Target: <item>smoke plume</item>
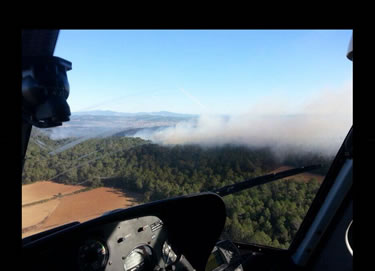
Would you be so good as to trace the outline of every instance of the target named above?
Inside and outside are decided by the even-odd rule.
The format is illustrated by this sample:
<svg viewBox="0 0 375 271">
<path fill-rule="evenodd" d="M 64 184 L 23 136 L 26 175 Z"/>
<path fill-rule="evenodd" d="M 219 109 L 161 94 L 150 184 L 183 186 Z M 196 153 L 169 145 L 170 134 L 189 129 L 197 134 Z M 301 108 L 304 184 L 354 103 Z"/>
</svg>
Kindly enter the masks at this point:
<svg viewBox="0 0 375 271">
<path fill-rule="evenodd" d="M 164 145 L 185 144 L 198 144 L 204 146 L 215 146 L 228 144 L 241 145 L 252 147 L 259 147 L 268 146 L 277 154 L 293 151 L 303 151 L 316 152 L 326 155 L 333 155 L 337 152 L 352 124 L 352 87 L 350 82 L 338 89 L 325 89 L 311 96 L 297 107 L 292 100 L 287 101 L 269 97 L 251 108 L 245 113 L 239 115 L 221 116 L 209 114 L 200 115 L 199 119 L 179 123 L 174 126 L 148 134 L 144 132 L 136 135 Z"/>
</svg>

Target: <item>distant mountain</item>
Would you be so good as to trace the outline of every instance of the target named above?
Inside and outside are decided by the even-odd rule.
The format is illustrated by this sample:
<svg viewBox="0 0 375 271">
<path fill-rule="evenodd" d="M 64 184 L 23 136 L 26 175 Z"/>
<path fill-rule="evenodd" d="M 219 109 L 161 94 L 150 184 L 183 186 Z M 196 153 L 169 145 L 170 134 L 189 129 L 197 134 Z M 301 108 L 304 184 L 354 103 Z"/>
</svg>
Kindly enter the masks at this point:
<svg viewBox="0 0 375 271">
<path fill-rule="evenodd" d="M 173 117 L 190 118 L 194 117 L 198 117 L 198 115 L 192 114 L 184 114 L 171 112 L 167 111 L 151 112 L 140 112 L 134 113 L 118 112 L 107 110 L 92 110 L 94 111 L 89 111 L 73 112 L 72 115 L 83 115 L 104 116 L 152 116 Z"/>
<path fill-rule="evenodd" d="M 87 115 L 104 116 L 129 116 L 133 115 L 130 113 L 126 113 L 118 112 L 107 110 L 95 110 L 91 111 L 86 111 L 72 112 L 72 114 L 73 116 L 78 115 Z"/>
<path fill-rule="evenodd" d="M 128 129 L 124 130 L 113 135 L 114 136 L 120 137 L 127 136 L 127 137 L 131 136 L 135 136 L 137 133 L 142 132 L 146 134 L 152 134 L 153 132 L 162 130 L 172 126 L 154 126 L 152 127 L 142 128 L 138 128 Z"/>
</svg>

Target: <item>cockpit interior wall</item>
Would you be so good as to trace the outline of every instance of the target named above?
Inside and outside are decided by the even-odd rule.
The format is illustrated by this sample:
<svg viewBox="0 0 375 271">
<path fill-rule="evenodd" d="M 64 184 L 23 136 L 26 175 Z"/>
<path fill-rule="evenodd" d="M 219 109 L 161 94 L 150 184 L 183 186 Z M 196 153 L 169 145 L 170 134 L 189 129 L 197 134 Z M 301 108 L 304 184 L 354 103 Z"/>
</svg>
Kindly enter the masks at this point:
<svg viewBox="0 0 375 271">
<path fill-rule="evenodd" d="M 59 32 L 59 30 L 37 30 L 34 29 L 30 30 L 22 30 L 22 56 L 52 56 L 54 52 Z"/>
<path fill-rule="evenodd" d="M 345 238 L 348 227 L 353 219 L 353 204 L 352 199 L 347 206 L 335 228 L 331 233 L 327 239 L 323 247 L 317 256 L 312 270 L 353 270 L 353 258 L 347 245 L 345 241 Z"/>
</svg>

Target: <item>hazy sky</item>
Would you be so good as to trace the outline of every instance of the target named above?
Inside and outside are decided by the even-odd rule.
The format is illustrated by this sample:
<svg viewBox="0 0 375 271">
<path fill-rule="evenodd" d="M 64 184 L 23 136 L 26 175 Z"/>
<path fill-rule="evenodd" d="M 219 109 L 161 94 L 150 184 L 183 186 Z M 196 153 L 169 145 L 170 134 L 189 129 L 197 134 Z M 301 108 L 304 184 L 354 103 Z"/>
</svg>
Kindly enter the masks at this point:
<svg viewBox="0 0 375 271">
<path fill-rule="evenodd" d="M 68 74 L 71 90 L 68 101 L 72 112 L 94 110 L 110 110 L 122 112 L 150 112 L 163 110 L 182 113 L 235 114 L 245 114 L 258 109 L 267 113 L 279 112 L 289 114 L 298 113 L 315 97 L 324 97 L 324 91 L 335 90 L 351 87 L 352 79 L 352 62 L 345 58 L 352 31 L 347 30 L 116 30 L 61 30 L 54 55 L 72 61 L 72 69 Z"/>
</svg>

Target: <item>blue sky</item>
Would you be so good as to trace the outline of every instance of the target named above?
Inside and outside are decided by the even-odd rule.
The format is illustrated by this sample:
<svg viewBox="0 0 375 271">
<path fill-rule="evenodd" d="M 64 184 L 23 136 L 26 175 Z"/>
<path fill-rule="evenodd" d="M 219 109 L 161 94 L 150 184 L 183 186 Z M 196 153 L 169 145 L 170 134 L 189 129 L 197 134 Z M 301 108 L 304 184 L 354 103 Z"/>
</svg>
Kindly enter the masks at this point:
<svg viewBox="0 0 375 271">
<path fill-rule="evenodd" d="M 111 110 L 121 112 L 152 112 L 164 110 L 181 113 L 241 114 L 262 100 L 267 99 L 285 99 L 291 105 L 297 107 L 322 89 L 336 89 L 352 82 L 352 63 L 345 57 L 352 32 L 351 30 L 61 30 L 54 55 L 71 61 L 73 69 L 68 72 L 71 91 L 68 101 L 72 112 L 92 110 Z"/>
</svg>

